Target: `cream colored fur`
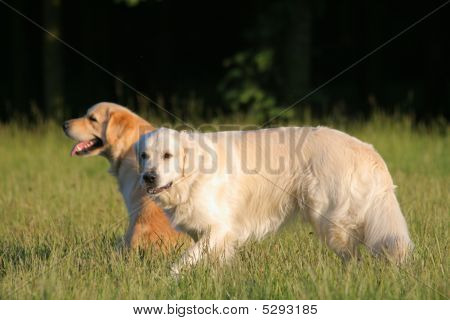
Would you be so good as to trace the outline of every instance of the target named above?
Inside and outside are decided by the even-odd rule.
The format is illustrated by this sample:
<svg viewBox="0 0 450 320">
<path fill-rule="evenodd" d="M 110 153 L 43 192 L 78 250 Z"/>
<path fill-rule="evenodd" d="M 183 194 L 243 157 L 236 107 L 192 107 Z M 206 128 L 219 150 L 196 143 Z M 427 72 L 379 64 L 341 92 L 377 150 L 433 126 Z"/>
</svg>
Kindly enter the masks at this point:
<svg viewBox="0 0 450 320">
<path fill-rule="evenodd" d="M 237 247 L 249 239 L 260 239 L 268 233 L 277 230 L 290 214 L 300 214 L 311 223 L 319 237 L 333 250 L 344 259 L 357 256 L 359 244 L 365 244 L 375 255 L 384 254 L 397 262 L 403 262 L 412 246 L 407 227 L 394 192 L 395 187 L 384 161 L 372 146 L 342 132 L 324 127 L 293 127 L 248 131 L 240 131 L 209 133 L 188 133 L 162 128 L 142 136 L 136 147 L 142 173 L 152 171 L 157 173 L 157 188 L 172 182 L 172 186 L 153 196 L 164 209 L 174 226 L 197 239 L 196 244 L 186 252 L 180 262 L 173 267 L 173 273 L 178 274 L 182 268 L 195 264 L 206 253 L 214 254 L 224 260 L 230 258 Z M 144 187 L 151 190 L 148 184 L 141 180 Z"/>
</svg>

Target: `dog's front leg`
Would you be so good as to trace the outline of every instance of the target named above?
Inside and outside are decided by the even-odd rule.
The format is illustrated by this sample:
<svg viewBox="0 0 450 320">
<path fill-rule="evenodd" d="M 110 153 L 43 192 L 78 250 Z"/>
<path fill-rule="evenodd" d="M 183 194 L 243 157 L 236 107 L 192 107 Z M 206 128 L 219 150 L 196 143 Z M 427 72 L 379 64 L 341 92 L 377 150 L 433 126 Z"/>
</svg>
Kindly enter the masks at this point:
<svg viewBox="0 0 450 320">
<path fill-rule="evenodd" d="M 217 231 L 213 229 L 211 231 L 205 234 L 190 248 L 185 252 L 179 262 L 172 266 L 171 271 L 172 275 L 177 276 L 183 271 L 181 270 L 191 267 L 207 255 L 218 259 L 220 262 L 225 261 L 233 255 L 234 251 L 234 243 L 232 240 L 233 238 L 230 233 Z"/>
<path fill-rule="evenodd" d="M 207 246 L 208 242 L 206 236 L 204 236 L 198 241 L 190 248 L 185 252 L 179 262 L 173 265 L 171 269 L 171 274 L 174 276 L 178 276 L 182 270 L 190 267 L 196 264 L 204 256 L 207 251 Z"/>
</svg>

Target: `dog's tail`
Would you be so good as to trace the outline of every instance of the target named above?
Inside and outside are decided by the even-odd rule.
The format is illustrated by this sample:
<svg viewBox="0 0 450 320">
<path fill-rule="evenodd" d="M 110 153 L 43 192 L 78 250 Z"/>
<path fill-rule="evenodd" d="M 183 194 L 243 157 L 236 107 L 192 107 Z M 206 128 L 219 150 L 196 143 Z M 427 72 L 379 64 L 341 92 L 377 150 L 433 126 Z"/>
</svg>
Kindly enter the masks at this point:
<svg viewBox="0 0 450 320">
<path fill-rule="evenodd" d="M 373 203 L 366 215 L 365 224 L 365 243 L 375 255 L 384 255 L 390 260 L 398 264 L 404 263 L 414 246 L 410 238 L 406 222 L 399 205 L 393 190 L 387 192 Z"/>
</svg>

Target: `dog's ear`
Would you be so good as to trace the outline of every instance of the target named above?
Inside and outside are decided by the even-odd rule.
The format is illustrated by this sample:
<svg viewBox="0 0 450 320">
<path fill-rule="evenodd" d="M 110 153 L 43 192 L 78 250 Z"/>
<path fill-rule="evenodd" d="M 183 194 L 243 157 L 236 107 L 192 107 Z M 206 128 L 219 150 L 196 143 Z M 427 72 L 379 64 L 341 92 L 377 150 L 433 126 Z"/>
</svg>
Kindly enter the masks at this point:
<svg viewBox="0 0 450 320">
<path fill-rule="evenodd" d="M 109 115 L 109 119 L 107 122 L 105 129 L 105 138 L 106 142 L 110 145 L 115 145 L 122 136 L 126 136 L 126 131 L 131 129 L 130 117 L 128 114 L 121 112 L 111 112 Z"/>
</svg>

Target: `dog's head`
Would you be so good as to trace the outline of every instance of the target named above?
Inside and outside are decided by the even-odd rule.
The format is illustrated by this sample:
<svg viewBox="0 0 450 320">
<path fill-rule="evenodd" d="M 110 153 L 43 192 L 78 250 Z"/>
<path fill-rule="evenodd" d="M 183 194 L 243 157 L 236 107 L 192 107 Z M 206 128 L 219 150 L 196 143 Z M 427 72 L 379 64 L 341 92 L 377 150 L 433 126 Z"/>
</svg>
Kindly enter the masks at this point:
<svg viewBox="0 0 450 320">
<path fill-rule="evenodd" d="M 77 142 L 74 146 L 71 152 L 71 156 L 81 156 L 102 155 L 106 157 L 110 160 L 114 160 L 133 145 L 138 139 L 140 134 L 147 132 L 153 128 L 144 120 L 126 108 L 113 103 L 102 102 L 95 105 L 89 109 L 86 114 L 82 117 L 70 120 L 64 122 L 63 129 L 66 135 Z"/>
<path fill-rule="evenodd" d="M 161 128 L 141 136 L 140 140 L 135 145 L 136 158 L 139 159 L 139 164 L 141 175 L 141 184 L 147 191 L 150 196 L 159 197 L 171 191 L 173 187 L 183 181 L 192 181 L 191 177 L 198 171 L 198 159 L 201 157 L 202 149 L 198 141 L 192 138 L 190 134 L 184 131 L 179 132 L 175 130 L 165 128 Z"/>
</svg>

